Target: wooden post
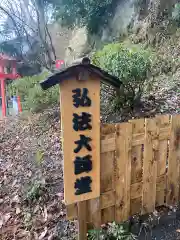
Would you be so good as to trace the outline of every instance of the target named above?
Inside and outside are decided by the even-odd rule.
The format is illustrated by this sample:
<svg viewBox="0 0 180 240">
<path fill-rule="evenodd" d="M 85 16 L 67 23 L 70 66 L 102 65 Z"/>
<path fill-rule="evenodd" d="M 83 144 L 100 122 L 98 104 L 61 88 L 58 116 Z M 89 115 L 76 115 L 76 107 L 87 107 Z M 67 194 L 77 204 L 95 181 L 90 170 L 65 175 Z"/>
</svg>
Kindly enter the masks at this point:
<svg viewBox="0 0 180 240">
<path fill-rule="evenodd" d="M 6 64 L 10 61 L 10 62 L 12 61 L 7 59 L 5 60 L 0 60 L 0 85 L 1 85 L 0 89 L 2 100 L 2 116 L 5 117 L 7 113 L 6 98 L 6 81 L 7 77 L 9 79 L 15 79 L 19 77 L 21 77 L 17 74 L 16 65 L 16 64 L 14 60 L 13 59 L 12 73 L 7 73 L 7 71 L 5 71 Z"/>
<path fill-rule="evenodd" d="M 5 89 L 5 80 L 3 76 L 0 80 L 1 91 L 2 107 L 2 116 L 5 117 L 6 115 L 6 104 Z M 4 74 L 4 62 L 2 61 L 0 61 L 0 71 L 1 75 Z"/>
<path fill-rule="evenodd" d="M 180 115 L 176 115 L 178 116 L 172 116 L 171 119 L 171 132 L 169 146 L 168 168 L 167 177 L 167 192 L 166 201 L 167 205 L 171 205 L 171 206 L 179 203 L 179 197 L 180 171 L 180 124 Z"/>
<path fill-rule="evenodd" d="M 130 214 L 130 195 L 131 173 L 131 162 L 132 140 L 132 124 L 130 123 L 124 123 L 122 124 L 117 124 L 116 139 L 116 162 L 115 183 L 116 196 L 115 211 L 115 219 L 118 223 L 119 222 L 127 220 Z"/>
<path fill-rule="evenodd" d="M 79 202 L 78 205 L 78 234 L 79 232 L 78 236 L 78 240 L 86 240 L 87 238 L 87 202 L 85 201 L 81 202 Z"/>
<path fill-rule="evenodd" d="M 156 190 L 157 170 L 157 160 L 156 156 L 157 146 L 157 142 L 159 138 L 158 126 L 158 122 L 157 119 L 145 119 L 145 138 L 144 151 L 143 172 L 143 179 L 142 200 L 142 213 L 149 213 L 154 211 L 155 210 L 156 196 Z"/>
<path fill-rule="evenodd" d="M 3 77 L 0 81 L 1 86 L 1 90 L 2 104 L 2 116 L 5 117 L 6 115 L 6 101 L 5 86 L 5 80 Z"/>
<path fill-rule="evenodd" d="M 100 200 L 98 199 L 100 196 L 100 81 L 104 81 L 109 84 L 118 87 L 122 84 L 120 80 L 97 67 L 91 64 L 89 58 L 83 58 L 82 63 L 69 67 L 50 77 L 48 79 L 41 83 L 41 87 L 45 90 L 57 84 L 61 85 L 60 86 L 61 124 L 63 144 L 64 164 L 64 199 L 67 206 L 77 202 L 78 210 L 79 232 L 79 240 L 83 240 L 87 239 L 87 231 L 88 211 L 89 201 L 94 204 L 94 208 L 91 216 L 94 220 L 97 213 L 98 215 L 95 225 L 100 227 L 101 221 Z M 127 206 L 127 213 L 129 210 L 129 206 Z M 127 166 L 126 170 L 130 169 Z"/>
<path fill-rule="evenodd" d="M 20 96 L 17 96 L 18 110 L 18 112 L 22 112 L 22 107 L 20 99 Z"/>
</svg>

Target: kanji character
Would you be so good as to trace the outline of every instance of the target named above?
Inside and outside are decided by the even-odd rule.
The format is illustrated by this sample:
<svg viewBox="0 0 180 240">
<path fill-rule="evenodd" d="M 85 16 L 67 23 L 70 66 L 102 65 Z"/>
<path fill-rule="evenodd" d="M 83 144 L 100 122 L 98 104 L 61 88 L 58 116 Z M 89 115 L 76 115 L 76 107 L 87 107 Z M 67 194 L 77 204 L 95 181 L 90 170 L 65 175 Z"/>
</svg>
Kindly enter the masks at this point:
<svg viewBox="0 0 180 240">
<path fill-rule="evenodd" d="M 88 151 L 92 151 L 92 149 L 90 145 L 89 144 L 90 140 L 91 141 L 93 140 L 89 137 L 84 136 L 86 135 L 80 135 L 80 140 L 75 141 L 74 143 L 78 145 L 77 146 L 75 150 L 74 148 L 74 153 L 78 153 L 84 146 Z"/>
<path fill-rule="evenodd" d="M 81 173 L 85 172 L 87 173 L 91 171 L 92 169 L 92 163 L 91 159 L 92 157 L 91 155 L 87 155 L 84 157 L 76 157 L 75 162 L 74 160 L 75 170 L 75 175 L 81 174 Z"/>
<path fill-rule="evenodd" d="M 74 113 L 73 116 L 74 117 L 73 120 L 73 129 L 76 131 L 91 130 L 92 128 L 91 123 L 90 125 L 91 119 L 91 114 L 83 112 L 82 111 L 82 115 L 80 117 L 78 114 Z"/>
<path fill-rule="evenodd" d="M 73 104 L 77 109 L 79 106 L 84 107 L 90 107 L 91 105 L 91 100 L 88 96 L 88 90 L 87 88 L 83 88 L 83 92 L 80 88 L 78 88 L 71 91 L 76 94 L 73 95 L 73 103 L 75 104 Z"/>
<path fill-rule="evenodd" d="M 92 180 L 91 177 L 87 176 L 88 177 L 82 177 L 79 179 L 77 179 L 74 185 L 74 187 L 76 190 L 75 195 L 79 195 L 87 193 L 92 192 L 91 187 Z"/>
</svg>

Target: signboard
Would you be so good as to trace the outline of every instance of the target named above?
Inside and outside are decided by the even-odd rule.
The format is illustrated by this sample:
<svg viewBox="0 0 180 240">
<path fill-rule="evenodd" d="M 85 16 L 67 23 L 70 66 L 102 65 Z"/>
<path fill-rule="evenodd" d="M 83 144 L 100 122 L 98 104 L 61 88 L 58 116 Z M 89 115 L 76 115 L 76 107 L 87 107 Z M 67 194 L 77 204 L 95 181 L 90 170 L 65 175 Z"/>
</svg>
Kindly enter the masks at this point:
<svg viewBox="0 0 180 240">
<path fill-rule="evenodd" d="M 57 84 L 60 84 L 60 102 L 61 122 L 62 126 L 61 129 L 63 134 L 62 138 L 64 159 L 64 199 L 67 205 L 99 197 L 100 195 L 100 82 L 103 81 L 119 90 L 122 83 L 118 78 L 91 64 L 88 57 L 83 58 L 81 63 L 69 67 L 51 76 L 47 79 L 40 83 L 43 90 L 46 90 Z"/>
<path fill-rule="evenodd" d="M 98 197 L 100 196 L 100 80 L 98 79 L 86 77 L 90 79 L 78 80 L 74 77 L 74 79 L 66 79 L 60 84 L 61 116 L 61 120 L 63 136 L 64 170 L 64 196 L 66 204 L 70 204 Z"/>
</svg>

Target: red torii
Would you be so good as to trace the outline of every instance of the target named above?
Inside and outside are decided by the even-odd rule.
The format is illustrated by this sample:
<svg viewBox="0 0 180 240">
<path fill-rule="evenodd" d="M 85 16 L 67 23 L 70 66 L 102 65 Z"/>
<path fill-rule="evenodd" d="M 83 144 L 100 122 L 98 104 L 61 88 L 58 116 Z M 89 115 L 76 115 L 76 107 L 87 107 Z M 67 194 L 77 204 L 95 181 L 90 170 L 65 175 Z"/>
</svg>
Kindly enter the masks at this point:
<svg viewBox="0 0 180 240">
<path fill-rule="evenodd" d="M 17 60 L 4 54 L 0 54 L 0 94 L 2 98 L 2 116 L 5 117 L 6 115 L 6 82 L 5 84 L 7 78 L 8 79 L 14 80 L 20 77 L 20 76 L 17 72 L 16 66 Z M 8 73 L 7 68 L 9 65 L 11 69 L 10 73 Z"/>
</svg>

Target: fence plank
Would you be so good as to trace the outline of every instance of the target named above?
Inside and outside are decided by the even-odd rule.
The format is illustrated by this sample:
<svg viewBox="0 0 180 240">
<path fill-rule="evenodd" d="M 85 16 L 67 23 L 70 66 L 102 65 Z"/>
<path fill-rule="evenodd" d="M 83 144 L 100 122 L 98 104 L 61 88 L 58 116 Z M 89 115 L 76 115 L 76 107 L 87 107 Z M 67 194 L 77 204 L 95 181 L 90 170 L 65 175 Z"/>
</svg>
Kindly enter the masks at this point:
<svg viewBox="0 0 180 240">
<path fill-rule="evenodd" d="M 113 222 L 115 217 L 115 207 L 113 206 L 110 207 L 102 210 L 102 224 L 107 224 L 105 223 Z"/>
<path fill-rule="evenodd" d="M 131 180 L 131 184 L 139 182 L 143 181 L 142 180 L 142 145 L 138 145 L 140 146 L 136 146 L 132 147 L 132 159 L 131 163 L 132 165 Z M 144 119 L 140 119 L 136 120 L 132 120 L 130 121 L 132 124 L 132 130 L 133 136 L 138 136 L 136 135 L 139 134 L 143 134 L 144 132 Z M 132 140 L 138 140 L 138 137 L 135 137 L 137 138 Z"/>
<path fill-rule="evenodd" d="M 159 146 L 158 162 L 157 165 L 157 175 L 159 176 L 164 175 L 166 171 L 167 155 L 168 137 L 167 139 L 160 141 Z M 159 121 L 159 125 L 160 129 L 168 126 L 169 124 L 170 126 L 170 120 L 169 115 L 165 115 L 163 116 L 158 116 L 157 118 Z"/>
<path fill-rule="evenodd" d="M 168 136 L 167 135 L 167 139 L 161 140 L 159 137 L 159 143 L 157 157 L 157 177 L 163 176 L 162 177 L 161 179 L 165 179 L 167 160 L 168 140 Z M 162 116 L 158 116 L 156 117 L 158 121 L 159 128 L 159 132 L 162 132 L 162 129 L 169 129 L 170 131 L 170 120 L 169 115 L 166 115 Z M 165 190 L 166 186 L 164 181 L 164 184 L 158 189 L 157 187 L 156 196 L 156 206 L 159 206 L 164 205 L 165 199 Z M 158 182 L 157 183 L 158 185 Z"/>
<path fill-rule="evenodd" d="M 108 138 L 105 140 L 101 140 L 101 153 L 112 152 L 110 151 L 115 151 L 115 138 Z"/>
<path fill-rule="evenodd" d="M 114 167 L 115 159 L 115 147 L 114 149 L 109 147 L 105 144 L 104 147 L 101 143 L 101 176 L 100 174 L 101 182 L 101 194 L 109 191 L 114 190 L 114 171 L 115 165 Z M 101 127 L 101 142 L 104 143 L 111 139 L 115 138 L 115 130 L 116 132 L 115 124 L 106 124 Z M 102 212 L 101 210 L 102 216 L 102 222 L 110 222 L 115 216 L 113 215 L 115 211 L 114 208 L 114 206 L 112 206 L 111 209 L 112 211 L 109 210 L 109 208 L 105 208 Z M 109 150 L 108 152 L 104 150 L 105 148 Z"/>
<path fill-rule="evenodd" d="M 137 198 L 141 198 L 140 199 L 142 202 L 141 196 L 142 198 L 142 182 L 137 182 L 139 183 L 135 183 L 131 185 L 131 194 L 130 192 L 131 198 L 132 200 Z M 138 207 L 139 210 L 141 206 L 135 206 Z"/>
<path fill-rule="evenodd" d="M 132 154 L 131 163 L 132 167 L 131 176 L 131 185 L 132 183 L 135 188 L 131 188 L 131 197 L 132 195 L 131 204 L 131 214 L 135 214 L 140 212 L 142 204 L 142 199 L 141 194 L 136 194 L 140 191 L 136 191 L 137 190 L 141 190 L 142 192 L 142 185 L 140 189 L 136 189 L 136 187 L 138 187 L 137 183 L 140 183 L 141 185 L 142 177 L 142 156 L 143 158 L 142 151 L 142 138 L 144 143 L 144 134 L 145 136 L 144 129 L 144 119 L 137 119 L 128 121 L 132 123 L 132 127 L 133 141 L 132 146 L 133 144 L 132 150 Z M 135 201 L 134 200 L 137 195 L 140 196 L 139 200 Z M 135 190 L 135 191 L 132 191 L 132 189 Z M 139 145 L 137 144 L 140 143 Z M 135 213 L 134 211 L 135 209 Z"/>
<path fill-rule="evenodd" d="M 113 191 L 108 191 L 110 192 L 103 193 L 101 196 L 101 209 L 104 209 L 115 205 L 115 192 Z"/>
<path fill-rule="evenodd" d="M 67 217 L 66 215 L 67 220 L 72 220 L 78 216 L 78 213 L 77 204 L 69 204 L 71 205 L 66 205 L 66 211 Z"/>
<path fill-rule="evenodd" d="M 103 193 L 113 189 L 114 187 L 114 162 L 115 154 L 116 153 L 112 152 L 101 153 L 101 177 L 100 175 L 101 181 L 101 193 Z"/>
<path fill-rule="evenodd" d="M 94 198 L 96 199 L 92 199 L 88 201 L 88 210 L 89 208 L 88 217 L 87 215 L 88 222 L 92 223 L 93 227 L 97 229 L 99 229 L 101 225 L 101 203 L 100 199 L 102 198 Z"/>
<path fill-rule="evenodd" d="M 116 163 L 115 184 L 116 195 L 115 216 L 115 221 L 120 222 L 128 219 L 130 212 L 130 196 L 131 174 L 131 160 L 132 138 L 132 124 L 130 123 L 124 123 L 120 124 L 117 124 L 116 132 Z"/>
<path fill-rule="evenodd" d="M 139 206 L 142 206 L 142 198 L 134 198 L 136 199 L 131 199 L 131 209 L 130 214 L 131 216 L 137 214 L 139 214 L 140 210 L 139 212 Z M 138 209 L 137 207 L 138 205 Z"/>
<path fill-rule="evenodd" d="M 133 134 L 132 145 L 132 146 L 136 146 L 143 145 L 145 140 L 145 136 L 144 133 L 140 133 L 142 134 Z M 167 140 L 165 139 L 169 138 L 170 134 L 170 128 L 168 127 L 164 127 L 166 128 L 161 128 L 160 131 L 159 140 Z"/>
<path fill-rule="evenodd" d="M 179 171 L 180 163 L 179 165 L 180 157 L 180 115 L 176 115 L 178 116 L 172 116 L 171 123 L 171 133 L 169 145 L 169 151 L 168 164 L 167 183 L 167 196 L 166 201 L 168 205 L 178 204 L 179 194 Z"/>
<path fill-rule="evenodd" d="M 158 130 L 157 119 L 145 119 L 145 140 L 144 151 L 143 172 L 143 181 L 142 202 L 142 212 L 145 213 L 153 212 L 155 208 L 156 194 L 156 188 L 157 168 L 157 162 L 155 158 L 156 148 L 154 148 L 157 143 L 159 138 L 158 134 Z"/>
<path fill-rule="evenodd" d="M 109 138 L 111 138 L 115 137 L 114 132 L 115 134 L 115 124 L 102 124 L 101 127 L 101 138 L 102 140 L 104 135 L 105 136 L 109 135 Z"/>
</svg>

